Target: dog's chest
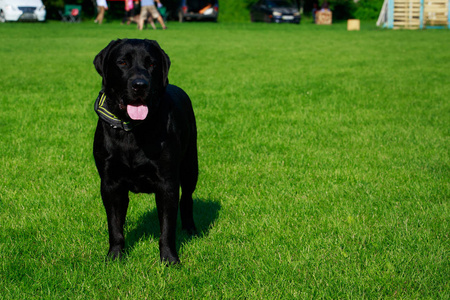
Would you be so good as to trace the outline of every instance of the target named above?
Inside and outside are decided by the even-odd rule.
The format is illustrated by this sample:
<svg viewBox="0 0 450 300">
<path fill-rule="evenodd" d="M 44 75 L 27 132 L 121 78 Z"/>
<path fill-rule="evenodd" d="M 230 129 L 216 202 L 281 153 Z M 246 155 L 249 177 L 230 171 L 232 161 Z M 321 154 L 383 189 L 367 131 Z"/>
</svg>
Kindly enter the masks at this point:
<svg viewBox="0 0 450 300">
<path fill-rule="evenodd" d="M 145 161 L 134 162 L 126 178 L 124 178 L 128 183 L 130 190 L 135 193 L 153 193 L 158 185 L 158 184 L 162 182 L 160 174 L 160 169 L 156 161 L 146 159 Z"/>
<path fill-rule="evenodd" d="M 129 141 L 126 143 L 122 143 L 113 148 L 112 154 L 109 166 L 121 179 L 121 181 L 126 183 L 130 191 L 137 193 L 152 193 L 162 180 L 161 172 L 164 167 L 163 158 L 162 160 L 164 143 L 153 141 L 147 141 L 143 144 L 139 144 L 134 141 Z"/>
</svg>

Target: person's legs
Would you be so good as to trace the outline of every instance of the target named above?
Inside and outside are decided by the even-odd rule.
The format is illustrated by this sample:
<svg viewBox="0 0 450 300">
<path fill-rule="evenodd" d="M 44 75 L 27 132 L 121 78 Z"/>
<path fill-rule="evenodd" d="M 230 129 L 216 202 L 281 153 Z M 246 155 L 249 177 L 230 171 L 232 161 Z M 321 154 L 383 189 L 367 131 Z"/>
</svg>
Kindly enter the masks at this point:
<svg viewBox="0 0 450 300">
<path fill-rule="evenodd" d="M 142 6 L 141 8 L 141 12 L 138 25 L 138 29 L 141 30 L 143 29 L 145 20 L 147 19 L 147 8 L 149 7 L 145 6 Z"/>
<path fill-rule="evenodd" d="M 167 28 L 165 24 L 161 15 L 159 15 L 157 19 L 161 25 L 163 29 L 167 29 Z"/>
<path fill-rule="evenodd" d="M 105 10 L 106 9 L 102 6 L 98 6 L 98 14 L 95 20 L 96 23 L 102 24 L 104 16 Z"/>
<path fill-rule="evenodd" d="M 158 20 L 158 21 L 161 25 L 163 29 L 165 29 L 167 28 L 162 17 L 158 11 L 156 7 L 157 6 L 153 6 L 149 7 L 150 12 L 153 18 Z"/>
</svg>

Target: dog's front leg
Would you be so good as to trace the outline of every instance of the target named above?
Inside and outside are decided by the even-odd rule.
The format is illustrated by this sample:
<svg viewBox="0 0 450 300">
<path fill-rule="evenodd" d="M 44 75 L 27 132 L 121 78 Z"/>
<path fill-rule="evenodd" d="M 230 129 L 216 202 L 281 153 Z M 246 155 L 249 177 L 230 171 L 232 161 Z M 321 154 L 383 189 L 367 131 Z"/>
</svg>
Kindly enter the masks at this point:
<svg viewBox="0 0 450 300">
<path fill-rule="evenodd" d="M 179 260 L 176 249 L 176 225 L 178 208 L 179 190 L 179 186 L 173 186 L 155 194 L 161 233 L 159 244 L 161 262 L 171 264 L 179 263 Z"/>
<path fill-rule="evenodd" d="M 126 189 L 112 188 L 102 182 L 101 194 L 103 202 L 107 215 L 110 248 L 108 252 L 107 259 L 111 259 L 113 260 L 121 256 L 125 245 L 125 241 L 123 231 L 123 227 L 125 222 L 127 210 L 129 202 L 128 192 Z"/>
</svg>

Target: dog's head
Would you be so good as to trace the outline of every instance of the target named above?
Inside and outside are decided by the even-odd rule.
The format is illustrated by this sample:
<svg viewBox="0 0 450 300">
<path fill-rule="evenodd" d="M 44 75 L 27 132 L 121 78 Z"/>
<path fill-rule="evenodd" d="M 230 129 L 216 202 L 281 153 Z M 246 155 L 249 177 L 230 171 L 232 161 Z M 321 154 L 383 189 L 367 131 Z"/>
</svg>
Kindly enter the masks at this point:
<svg viewBox="0 0 450 300">
<path fill-rule="evenodd" d="M 107 96 L 114 102 L 112 110 L 119 116 L 136 120 L 142 120 L 146 118 L 149 110 L 154 109 L 158 106 L 159 102 L 163 96 L 168 83 L 168 74 L 170 66 L 170 62 L 169 58 L 156 41 L 149 40 L 127 39 L 113 41 L 96 56 L 94 60 L 94 64 L 97 71 L 103 78 L 103 89 Z"/>
</svg>

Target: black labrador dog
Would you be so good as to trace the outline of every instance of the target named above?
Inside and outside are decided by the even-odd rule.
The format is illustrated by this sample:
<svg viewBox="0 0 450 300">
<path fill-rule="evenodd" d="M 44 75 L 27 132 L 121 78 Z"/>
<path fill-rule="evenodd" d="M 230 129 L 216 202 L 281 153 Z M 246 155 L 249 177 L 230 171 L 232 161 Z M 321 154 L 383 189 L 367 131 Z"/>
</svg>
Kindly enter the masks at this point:
<svg viewBox="0 0 450 300">
<path fill-rule="evenodd" d="M 179 202 L 182 228 L 192 234 L 196 232 L 193 216 L 193 203 L 192 194 L 196 188 L 198 173 L 196 121 L 190 99 L 182 89 L 168 83 L 168 75 L 170 64 L 169 58 L 156 41 L 132 39 L 114 40 L 95 57 L 94 64 L 97 71 L 102 77 L 102 90 L 94 106 L 99 118 L 95 134 L 93 151 L 97 169 L 101 179 L 101 194 L 107 216 L 110 248 L 107 257 L 114 259 L 122 255 L 125 243 L 123 229 L 129 202 L 129 191 L 136 193 L 155 193 L 156 203 L 161 233 L 159 244 L 161 262 L 178 264 L 179 260 L 176 250 L 176 224 Z M 180 199 L 180 186 L 183 194 Z"/>
</svg>

